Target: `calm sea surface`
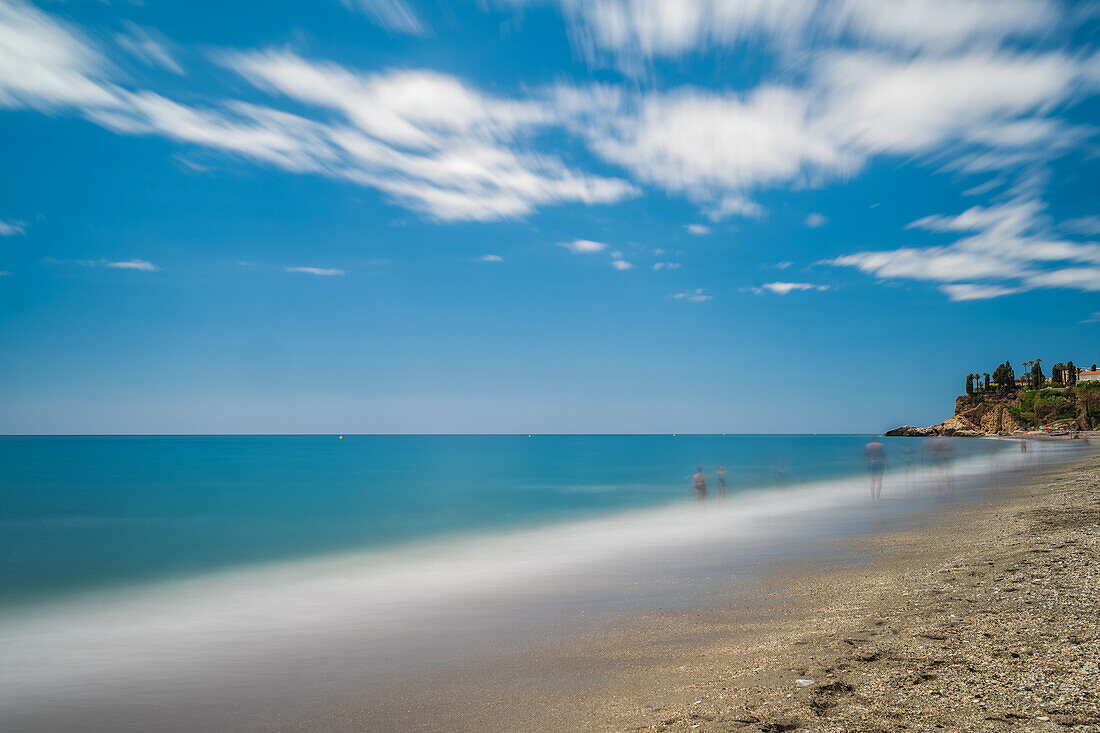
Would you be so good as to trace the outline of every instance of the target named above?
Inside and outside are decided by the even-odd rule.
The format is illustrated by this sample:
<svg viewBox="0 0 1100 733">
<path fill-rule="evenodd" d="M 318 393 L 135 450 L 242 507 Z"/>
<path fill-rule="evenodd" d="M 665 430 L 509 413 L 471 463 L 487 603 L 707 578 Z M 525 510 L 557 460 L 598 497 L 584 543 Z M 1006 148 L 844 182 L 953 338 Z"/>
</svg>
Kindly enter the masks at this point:
<svg viewBox="0 0 1100 733">
<path fill-rule="evenodd" d="M 324 436 L 96 437 L 0 437 L 0 607 L 61 598 L 70 593 L 195 575 L 256 562 L 311 557 L 339 551 L 396 547 L 419 541 L 616 515 L 627 510 L 689 501 L 689 476 L 702 465 L 715 494 L 715 468 L 722 463 L 728 468 L 730 495 L 752 489 L 783 491 L 807 482 L 861 474 L 866 436 L 735 436 Z M 911 439 L 884 439 L 892 469 L 920 463 L 920 443 Z M 990 455 L 1009 447 L 996 441 L 957 440 L 952 442 L 959 458 Z"/>
</svg>

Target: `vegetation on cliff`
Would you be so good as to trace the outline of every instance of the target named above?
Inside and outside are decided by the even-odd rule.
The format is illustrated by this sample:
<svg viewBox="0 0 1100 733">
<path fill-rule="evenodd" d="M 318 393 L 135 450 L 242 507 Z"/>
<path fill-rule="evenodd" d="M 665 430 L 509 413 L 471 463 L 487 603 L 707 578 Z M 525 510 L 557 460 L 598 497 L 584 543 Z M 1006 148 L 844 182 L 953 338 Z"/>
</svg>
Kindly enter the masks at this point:
<svg viewBox="0 0 1100 733">
<path fill-rule="evenodd" d="M 966 376 L 966 393 L 956 399 L 954 415 L 943 423 L 925 428 L 905 426 L 889 431 L 887 435 L 919 436 L 936 435 L 973 436 L 1005 434 L 1034 429 L 1061 429 L 1100 430 L 1100 381 L 1078 382 L 1080 370 L 1071 362 L 1054 364 L 1049 380 L 1043 372 L 1041 358 L 1023 363 L 1023 376 L 1017 379 L 1009 361 L 997 366 L 992 373 L 974 373 Z"/>
</svg>

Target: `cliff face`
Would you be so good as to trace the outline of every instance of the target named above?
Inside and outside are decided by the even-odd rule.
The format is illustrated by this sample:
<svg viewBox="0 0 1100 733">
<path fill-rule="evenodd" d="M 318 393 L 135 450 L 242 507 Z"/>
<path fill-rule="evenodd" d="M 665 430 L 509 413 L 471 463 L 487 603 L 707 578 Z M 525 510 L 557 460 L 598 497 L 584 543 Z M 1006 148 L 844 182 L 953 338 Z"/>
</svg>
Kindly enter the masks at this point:
<svg viewBox="0 0 1100 733">
<path fill-rule="evenodd" d="M 886 436 L 902 436 L 923 437 L 936 435 L 966 437 L 1009 434 L 1039 427 L 1090 429 L 1097 421 L 1093 404 L 1100 395 L 1100 389 L 1078 388 L 1052 389 L 1002 394 L 963 395 L 956 398 L 953 416 L 940 424 L 927 427 L 902 426 L 886 432 Z"/>
</svg>

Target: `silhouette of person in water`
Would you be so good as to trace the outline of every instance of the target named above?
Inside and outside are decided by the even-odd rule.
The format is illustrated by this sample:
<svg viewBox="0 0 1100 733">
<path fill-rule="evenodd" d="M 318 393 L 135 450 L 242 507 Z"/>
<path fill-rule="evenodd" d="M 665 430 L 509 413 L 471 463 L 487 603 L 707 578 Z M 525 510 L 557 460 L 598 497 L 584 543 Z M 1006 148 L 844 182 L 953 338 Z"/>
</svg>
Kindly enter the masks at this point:
<svg viewBox="0 0 1100 733">
<path fill-rule="evenodd" d="M 718 498 L 721 499 L 725 498 L 727 485 L 727 471 L 725 465 L 719 465 L 716 472 L 716 481 Z"/>
<path fill-rule="evenodd" d="M 924 446 L 926 459 L 933 468 L 935 484 L 937 495 L 942 498 L 953 493 L 953 482 L 950 469 L 950 464 L 953 457 L 953 448 L 949 440 L 944 435 L 926 439 Z"/>
<path fill-rule="evenodd" d="M 884 446 L 878 439 L 875 438 L 865 446 L 865 456 L 870 476 L 870 489 L 872 502 L 877 503 L 881 493 L 883 475 L 886 467 L 886 456 Z"/>
<path fill-rule="evenodd" d="M 701 467 L 698 467 L 697 470 L 692 479 L 692 483 L 696 499 L 701 500 L 705 499 L 707 492 L 707 483 Z"/>
</svg>

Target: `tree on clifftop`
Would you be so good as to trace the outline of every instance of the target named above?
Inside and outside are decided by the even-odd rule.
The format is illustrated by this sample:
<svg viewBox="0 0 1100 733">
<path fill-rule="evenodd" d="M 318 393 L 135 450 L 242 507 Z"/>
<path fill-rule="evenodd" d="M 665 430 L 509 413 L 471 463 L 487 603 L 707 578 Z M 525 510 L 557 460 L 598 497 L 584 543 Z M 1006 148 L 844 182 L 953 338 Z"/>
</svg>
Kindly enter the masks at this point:
<svg viewBox="0 0 1100 733">
<path fill-rule="evenodd" d="M 974 390 L 974 374 L 968 374 L 966 378 L 966 387 L 965 387 L 967 395 L 972 395 Z"/>
<path fill-rule="evenodd" d="M 1077 380 L 1077 370 L 1072 361 L 1069 361 L 1066 366 L 1067 377 L 1066 386 L 1072 386 L 1076 384 Z"/>
<path fill-rule="evenodd" d="M 990 373 L 984 373 L 984 391 L 988 391 L 990 387 Z"/>
<path fill-rule="evenodd" d="M 995 370 L 992 376 L 993 382 L 1000 386 L 1002 392 L 1007 392 L 1015 387 L 1015 377 L 1011 364 L 1007 361 L 1003 364 L 998 366 Z"/>
<path fill-rule="evenodd" d="M 1045 376 L 1042 371 L 1041 366 L 1041 359 L 1037 359 L 1032 362 L 1031 381 L 1033 389 L 1040 389 L 1043 385 L 1045 381 Z"/>
</svg>

